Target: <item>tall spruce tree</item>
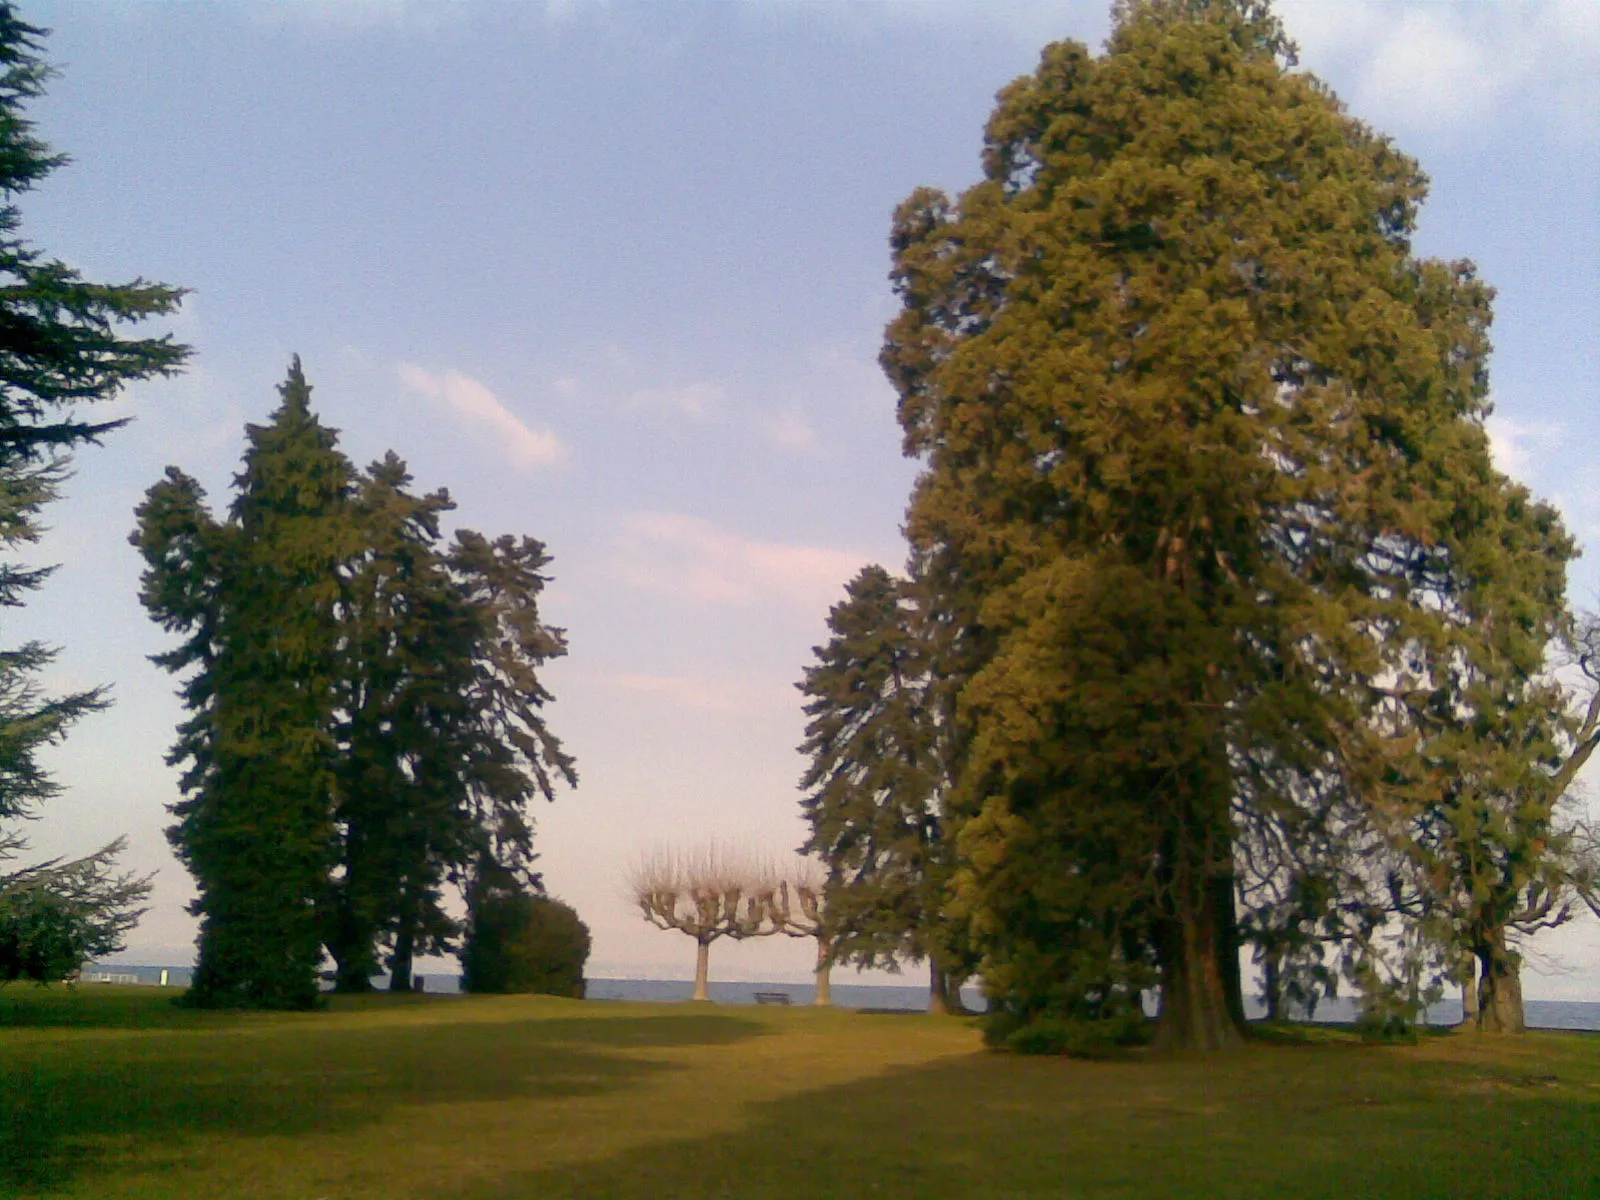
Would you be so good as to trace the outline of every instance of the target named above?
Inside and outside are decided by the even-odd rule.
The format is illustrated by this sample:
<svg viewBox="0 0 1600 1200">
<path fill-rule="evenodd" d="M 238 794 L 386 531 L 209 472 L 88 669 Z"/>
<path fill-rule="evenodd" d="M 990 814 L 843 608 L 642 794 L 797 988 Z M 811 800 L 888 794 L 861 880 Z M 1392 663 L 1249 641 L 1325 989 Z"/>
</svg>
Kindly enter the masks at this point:
<svg viewBox="0 0 1600 1200">
<path fill-rule="evenodd" d="M 477 629 L 470 684 L 465 693 L 471 714 L 471 752 L 466 770 L 469 843 L 454 870 L 469 899 L 469 922 L 473 921 L 472 900 L 484 892 L 483 880 L 507 881 L 540 893 L 543 881 L 534 869 L 533 820 L 526 808 L 535 797 L 553 800 L 558 783 L 577 786 L 576 762 L 549 727 L 544 710 L 553 698 L 539 675 L 543 666 L 567 653 L 565 630 L 544 623 L 537 603 L 549 578 L 543 573 L 551 561 L 543 543 L 534 538 L 503 535 L 492 540 L 477 532 L 458 529 L 447 557 L 448 569 L 460 592 L 476 612 Z M 399 926 L 394 960 L 410 969 L 402 953 L 411 948 L 422 914 L 420 907 Z"/>
<path fill-rule="evenodd" d="M 1290 71 L 1292 49 L 1267 4 L 1253 0 L 1132 0 L 1121 4 L 1103 57 L 1070 42 L 1047 47 L 1038 70 L 1005 89 L 986 133 L 983 180 L 955 200 L 921 189 L 897 211 L 892 242 L 903 311 L 890 327 L 882 360 L 898 390 L 907 451 L 925 459 L 907 531 L 949 586 L 934 602 L 981 626 L 982 666 L 962 688 L 957 715 L 969 747 L 951 807 L 961 820 L 956 902 L 985 948 L 985 973 L 1002 1025 L 1053 1015 L 1118 1016 L 1158 981 L 1162 1044 L 1211 1049 L 1235 1042 L 1242 1013 L 1234 866 L 1241 823 L 1273 820 L 1316 791 L 1261 782 L 1335 778 L 1357 802 L 1370 802 L 1401 746 L 1377 718 L 1404 645 L 1453 635 L 1448 600 L 1505 565 L 1461 533 L 1495 484 L 1484 433 L 1489 295 L 1469 264 L 1418 261 L 1408 242 L 1426 183 L 1413 162 L 1347 114 L 1318 80 Z"/>
<path fill-rule="evenodd" d="M 945 835 L 943 814 L 949 776 L 937 704 L 931 630 L 922 619 L 914 586 L 874 564 L 866 567 L 847 585 L 846 598 L 829 613 L 830 640 L 815 649 L 816 662 L 797 686 L 806 697 L 807 735 L 799 750 L 811 760 L 801 780 L 802 810 L 812 831 L 801 852 L 818 856 L 829 868 L 825 891 L 826 930 L 834 960 L 897 970 L 899 959 L 927 960 L 930 968 L 930 1007 L 940 1010 L 959 1002 L 957 988 L 968 971 L 944 911 L 953 847 Z"/>
<path fill-rule="evenodd" d="M 35 136 L 26 106 L 42 94 L 53 71 L 38 56 L 45 31 L 23 21 L 11 3 L 0 3 L 0 294 L 0 548 L 9 553 L 40 539 L 39 513 L 57 494 L 73 449 L 99 440 L 127 421 L 80 419 L 77 409 L 112 400 L 130 382 L 174 374 L 190 352 L 170 339 L 121 337 L 116 327 L 169 314 L 178 309 L 183 291 L 140 280 L 114 285 L 92 283 L 23 240 L 18 199 L 68 160 Z M 138 914 L 147 884 L 111 868 L 121 840 L 79 860 L 38 864 L 0 872 L 0 978 L 48 978 L 75 969 L 87 954 L 112 951 Z M 28 817 L 61 789 L 38 764 L 41 749 L 60 743 L 76 720 L 106 706 L 106 693 L 98 688 L 49 698 L 39 689 L 36 676 L 54 659 L 55 649 L 33 641 L 0 653 L 0 820 Z M 0 561 L 0 607 L 17 607 L 48 578 L 52 570 Z M 0 865 L 20 855 L 25 844 L 17 834 L 0 832 Z"/>
<path fill-rule="evenodd" d="M 146 495 L 133 539 L 147 562 L 141 598 L 155 620 L 187 640 L 155 660 L 170 671 L 188 674 L 181 691 L 189 711 L 169 760 L 186 765 L 169 837 L 200 890 L 192 909 L 201 919 L 198 965 L 187 1000 L 194 1005 L 305 1008 L 316 1005 L 324 928 L 319 913 L 334 855 L 334 801 L 338 762 L 333 728 L 342 660 L 340 618 L 344 573 L 362 546 L 350 499 L 353 473 L 332 432 L 310 411 L 310 389 L 295 358 L 269 425 L 247 425 L 248 445 L 227 520 L 212 517 L 199 484 L 173 467 Z"/>
<path fill-rule="evenodd" d="M 362 551 L 349 570 L 341 619 L 341 666 L 338 682 L 339 784 L 334 816 L 338 859 L 325 902 L 325 943 L 336 964 L 336 986 L 343 991 L 366 991 L 379 968 L 379 942 L 399 933 L 407 946 L 440 950 L 455 926 L 442 907 L 442 890 L 451 866 L 467 860 L 471 841 L 466 777 L 473 749 L 474 711 L 469 699 L 484 618 L 457 586 L 447 567 L 439 518 L 455 507 L 445 491 L 415 496 L 406 466 L 392 452 L 363 473 L 355 495 L 353 516 L 361 527 Z M 398 987 L 409 987 L 409 962 L 393 962 L 390 980 Z"/>
</svg>

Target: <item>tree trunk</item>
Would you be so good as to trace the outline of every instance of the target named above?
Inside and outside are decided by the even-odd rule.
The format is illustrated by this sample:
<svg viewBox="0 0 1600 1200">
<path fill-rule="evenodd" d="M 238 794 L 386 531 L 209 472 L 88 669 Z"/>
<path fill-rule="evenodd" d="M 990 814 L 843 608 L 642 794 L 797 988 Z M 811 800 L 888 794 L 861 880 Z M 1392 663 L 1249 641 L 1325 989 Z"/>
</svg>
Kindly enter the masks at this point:
<svg viewBox="0 0 1600 1200">
<path fill-rule="evenodd" d="M 708 985 L 709 941 L 697 940 L 697 954 L 695 984 L 692 1000 L 696 1001 L 709 1002 Z"/>
<path fill-rule="evenodd" d="M 1215 879 L 1196 879 L 1194 873 L 1180 868 L 1170 876 L 1171 913 L 1160 921 L 1157 944 L 1161 971 L 1161 992 L 1155 1046 L 1166 1051 L 1212 1051 L 1238 1046 L 1242 1040 L 1242 1000 L 1237 997 L 1238 961 L 1236 936 L 1230 936 L 1224 925 L 1225 916 Z M 1233 911 L 1230 879 L 1227 912 Z M 1227 960 L 1231 949 L 1233 960 L 1231 970 Z"/>
<path fill-rule="evenodd" d="M 335 960 L 335 973 L 334 988 L 337 993 L 367 993 L 373 991 L 371 976 L 372 961 L 368 954 L 361 952 L 341 958 L 338 951 L 330 946 L 329 951 Z"/>
<path fill-rule="evenodd" d="M 1520 978 L 1520 960 L 1518 955 L 1507 946 L 1505 928 L 1490 930 L 1477 949 L 1480 968 L 1478 992 L 1478 1029 L 1490 1033 L 1525 1033 L 1526 1025 Z"/>
<path fill-rule="evenodd" d="M 1478 1029 L 1479 1017 L 1478 988 L 1476 966 L 1477 958 L 1469 952 L 1463 963 L 1462 994 L 1462 1006 L 1463 1014 L 1462 1027 L 1474 1030 Z"/>
<path fill-rule="evenodd" d="M 940 987 L 944 1000 L 944 1009 L 947 1014 L 962 1016 L 970 1015 L 971 1011 L 967 1007 L 961 995 L 961 987 L 966 978 L 942 969 L 940 976 Z"/>
<path fill-rule="evenodd" d="M 1276 1022 L 1283 1019 L 1282 1005 L 1281 952 L 1276 949 L 1269 949 L 1263 956 L 1263 988 L 1265 996 L 1266 1018 L 1269 1022 Z"/>
<path fill-rule="evenodd" d="M 817 959 L 815 969 L 815 994 L 813 1004 L 819 1006 L 831 1006 L 831 946 L 826 938 L 820 935 L 817 938 Z"/>
<path fill-rule="evenodd" d="M 1242 1029 L 1247 1021 L 1244 1007 L 1243 974 L 1240 959 L 1242 943 L 1235 899 L 1235 877 L 1232 869 L 1213 877 L 1208 881 L 1208 890 L 1218 929 L 1218 949 L 1224 995 L 1229 1018 L 1237 1029 Z"/>
<path fill-rule="evenodd" d="M 929 961 L 929 990 L 928 1013 L 935 1015 L 946 1015 L 949 1011 L 944 974 L 930 956 Z"/>
<path fill-rule="evenodd" d="M 388 989 L 391 993 L 408 992 L 412 991 L 412 970 L 414 950 L 414 935 L 410 921 L 405 921 L 396 934 L 394 947 L 389 957 L 390 980 Z"/>
</svg>

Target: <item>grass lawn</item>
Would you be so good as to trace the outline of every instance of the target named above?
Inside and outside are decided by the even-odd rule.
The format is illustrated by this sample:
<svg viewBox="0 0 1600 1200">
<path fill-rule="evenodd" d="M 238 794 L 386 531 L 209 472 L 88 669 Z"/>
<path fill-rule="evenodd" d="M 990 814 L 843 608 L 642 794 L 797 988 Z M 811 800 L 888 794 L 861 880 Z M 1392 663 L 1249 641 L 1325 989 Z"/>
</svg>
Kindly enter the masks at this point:
<svg viewBox="0 0 1600 1200">
<path fill-rule="evenodd" d="M 1227 1058 L 1097 1063 L 988 1054 L 963 1020 L 824 1011 L 566 1001 L 544 998 L 377 997 L 336 1001 L 329 1013 L 261 1016 L 173 1010 L 168 989 L 84 985 L 74 994 L 12 985 L 0 993 L 0 1196 L 501 1200 L 505 1198 L 966 1198 L 1079 1197 L 1363 1200 L 1402 1197 L 1565 1200 L 1600 1196 L 1600 1035 L 1536 1034 L 1516 1040 L 1437 1035 L 1414 1047 L 1368 1047 L 1332 1030 L 1255 1044 Z"/>
</svg>

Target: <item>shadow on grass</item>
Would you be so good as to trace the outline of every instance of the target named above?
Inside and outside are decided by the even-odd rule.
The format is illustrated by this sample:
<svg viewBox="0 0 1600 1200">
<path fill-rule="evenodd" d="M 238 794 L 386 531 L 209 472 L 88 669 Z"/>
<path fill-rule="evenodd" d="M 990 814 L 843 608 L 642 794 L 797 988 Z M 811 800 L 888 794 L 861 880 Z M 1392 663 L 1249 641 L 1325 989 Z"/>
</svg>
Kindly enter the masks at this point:
<svg viewBox="0 0 1600 1200">
<path fill-rule="evenodd" d="M 515 1174 L 450 1192 L 466 1200 L 593 1198 L 612 1200 L 859 1200 L 1028 1200 L 1032 1198 L 1295 1200 L 1546 1200 L 1551 1197 L 1600 1196 L 1600 1167 L 1592 1153 L 1600 1121 L 1600 1072 L 1592 1058 L 1554 1055 L 1540 1086 L 1500 1086 L 1501 1069 L 1480 1063 L 1427 1061 L 1412 1050 L 1360 1046 L 1347 1037 L 1344 1044 L 1254 1047 L 1223 1058 L 1109 1064 L 979 1053 L 751 1106 L 745 1127 L 694 1140 L 654 1145 L 591 1164 Z"/>
<path fill-rule="evenodd" d="M 586 1095 L 627 1087 L 667 1066 L 607 1051 L 627 1048 L 727 1044 L 766 1033 L 757 1023 L 717 1014 L 666 1014 L 623 1022 L 608 1018 L 544 1015 L 531 1018 L 488 1010 L 467 1021 L 429 1022 L 419 1006 L 405 1005 L 414 1019 L 369 1021 L 361 1004 L 343 1021 L 340 1014 L 300 1014 L 290 1017 L 163 1011 L 138 999 L 106 1005 L 102 1027 L 146 1029 L 136 1036 L 56 1035 L 0 1039 L 0 1193 L 55 1190 L 84 1175 L 118 1170 L 118 1144 L 163 1148 L 176 1166 L 190 1135 L 278 1136 L 336 1132 L 378 1121 L 400 1105 Z M 60 1020 L 64 1006 L 56 1005 L 56 1021 L 39 1011 L 36 1026 L 90 1025 L 88 1011 L 74 1007 L 75 1020 Z M 171 1028 L 148 1028 L 159 1019 Z"/>
</svg>

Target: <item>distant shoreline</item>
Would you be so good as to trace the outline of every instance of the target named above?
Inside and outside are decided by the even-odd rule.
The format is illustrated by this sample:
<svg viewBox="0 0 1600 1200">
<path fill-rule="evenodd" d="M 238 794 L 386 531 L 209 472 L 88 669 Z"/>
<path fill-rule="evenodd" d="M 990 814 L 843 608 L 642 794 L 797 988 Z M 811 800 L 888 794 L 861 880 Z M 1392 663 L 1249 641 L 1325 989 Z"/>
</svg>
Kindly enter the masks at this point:
<svg viewBox="0 0 1600 1200">
<path fill-rule="evenodd" d="M 833 983 L 833 1004 L 840 1008 L 914 1012 L 927 1008 L 927 988 L 919 985 Z M 690 1000 L 693 986 L 690 980 L 601 978 L 586 979 L 587 999 L 670 1003 Z M 1600 1001 L 1526 1000 L 1529 1029 L 1550 1032 L 1600 1032 Z M 733 980 L 709 983 L 713 1003 L 755 1006 L 757 992 L 786 994 L 792 1007 L 809 1007 L 815 990 L 810 983 Z M 94 983 L 96 975 L 113 977 L 102 981 L 156 985 L 165 970 L 168 986 L 187 986 L 192 967 L 105 962 L 84 969 L 83 982 Z M 1357 1015 L 1350 999 L 1341 997 L 1319 1004 L 1315 1019 L 1293 1018 L 1309 1024 L 1351 1024 Z M 1459 1000 L 1446 1000 L 1429 1008 L 1424 1022 L 1430 1027 L 1451 1027 L 1462 1020 Z M 459 973 L 424 973 L 419 974 L 427 994 L 459 993 Z M 979 1012 L 984 1006 L 981 990 L 971 986 L 962 991 L 968 1007 Z M 1255 1003 L 1247 1001 L 1247 1017 L 1260 1020 L 1265 1012 Z"/>
</svg>

